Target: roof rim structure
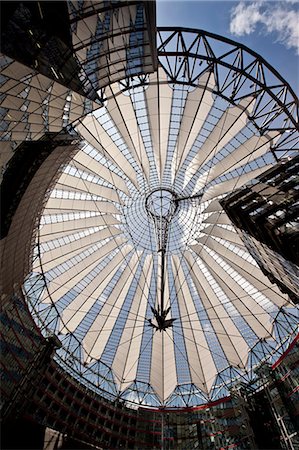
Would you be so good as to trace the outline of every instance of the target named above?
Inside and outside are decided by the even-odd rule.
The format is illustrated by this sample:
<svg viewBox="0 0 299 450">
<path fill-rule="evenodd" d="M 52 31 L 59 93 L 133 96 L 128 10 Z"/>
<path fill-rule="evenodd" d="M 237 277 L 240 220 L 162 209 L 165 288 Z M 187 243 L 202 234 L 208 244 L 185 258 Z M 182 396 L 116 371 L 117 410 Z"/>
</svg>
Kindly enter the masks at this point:
<svg viewBox="0 0 299 450">
<path fill-rule="evenodd" d="M 243 44 L 223 36 L 202 29 L 179 27 L 167 27 L 157 27 L 157 32 L 172 32 L 170 33 L 179 32 L 184 32 L 193 33 L 206 36 L 226 43 L 237 47 L 244 50 L 256 58 L 276 76 L 283 84 L 287 86 L 288 89 L 293 97 L 294 102 L 299 106 L 299 99 L 290 85 L 271 64 L 266 61 L 262 56 L 247 46 Z"/>
</svg>

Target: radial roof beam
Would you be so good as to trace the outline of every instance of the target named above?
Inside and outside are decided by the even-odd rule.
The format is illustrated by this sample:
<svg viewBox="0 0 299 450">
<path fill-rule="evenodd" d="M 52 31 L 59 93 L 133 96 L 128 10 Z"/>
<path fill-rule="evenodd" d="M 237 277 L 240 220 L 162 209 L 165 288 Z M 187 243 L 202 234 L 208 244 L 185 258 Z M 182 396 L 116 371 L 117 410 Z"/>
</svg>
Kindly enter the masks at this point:
<svg viewBox="0 0 299 450">
<path fill-rule="evenodd" d="M 178 135 L 174 159 L 175 168 L 173 169 L 174 177 L 176 173 L 180 168 L 186 157 L 190 151 L 200 131 L 206 120 L 214 102 L 214 98 L 212 94 L 215 84 L 214 74 L 210 72 L 206 72 L 199 77 L 197 83 L 198 83 L 195 89 L 188 92 L 181 121 L 179 134 Z"/>
<path fill-rule="evenodd" d="M 93 175 L 99 177 L 115 187 L 116 190 L 124 192 L 126 195 L 131 196 L 125 182 L 122 177 L 115 173 L 110 170 L 104 165 L 99 163 L 96 159 L 85 152 L 80 150 L 76 155 L 72 163 L 76 167 L 81 170 L 86 170 Z"/>
<path fill-rule="evenodd" d="M 101 357 L 109 338 L 111 331 L 115 325 L 116 320 L 122 309 L 126 298 L 128 294 L 135 275 L 135 270 L 139 263 L 139 258 L 137 254 L 133 254 L 130 260 L 127 262 L 126 266 L 116 284 L 107 298 L 101 310 L 101 314 L 94 318 L 94 321 L 90 327 L 83 341 L 84 345 L 85 360 L 89 361 L 91 357 L 97 359 Z"/>
<path fill-rule="evenodd" d="M 84 320 L 86 316 L 95 305 L 100 305 L 105 302 L 106 298 L 103 292 L 115 276 L 118 269 L 118 265 L 125 259 L 129 259 L 129 255 L 132 250 L 131 246 L 125 244 L 117 253 L 103 268 L 94 275 L 92 280 L 85 286 L 63 312 L 61 317 L 66 329 L 71 332 L 74 332 L 81 323 L 85 326 Z M 87 275 L 91 279 L 92 269 L 90 266 Z M 99 260 L 95 267 L 100 265 L 101 261 Z"/>
<path fill-rule="evenodd" d="M 180 317 L 184 318 L 182 321 L 182 329 L 186 345 L 187 355 L 192 382 L 202 391 L 207 394 L 210 392 L 213 383 L 217 374 L 217 370 L 204 332 L 200 320 L 199 315 L 196 310 L 195 303 L 189 288 L 189 283 L 185 280 L 185 275 L 180 265 L 180 259 L 176 256 L 172 256 L 173 272 L 177 274 L 175 278 L 177 296 L 180 313 Z"/>
<path fill-rule="evenodd" d="M 150 255 L 147 255 L 144 260 L 143 267 L 135 293 L 136 301 L 133 302 L 129 311 L 119 344 L 113 360 L 112 368 L 116 375 L 116 380 L 119 385 L 120 391 L 125 390 L 136 378 L 139 358 L 138 355 L 140 355 L 142 338 L 146 324 L 144 319 L 146 315 L 147 305 L 149 298 L 149 280 L 151 279 L 153 263 Z"/>
<path fill-rule="evenodd" d="M 286 305 L 288 303 L 287 296 L 282 294 L 276 286 L 271 283 L 268 279 L 261 271 L 253 259 L 248 253 L 244 245 L 244 252 L 245 258 L 243 258 L 237 248 L 235 252 L 229 248 L 229 243 L 225 247 L 224 243 L 216 242 L 218 241 L 211 236 L 207 239 L 203 237 L 203 243 L 220 255 L 225 260 L 250 283 L 273 303 L 279 307 Z M 194 251 L 199 252 L 201 251 L 201 244 L 194 246 Z M 202 239 L 198 239 L 200 243 Z"/>
<path fill-rule="evenodd" d="M 61 270 L 58 276 L 57 276 L 49 283 L 48 288 L 41 297 L 41 301 L 48 303 L 55 303 L 61 299 L 66 294 L 79 282 L 83 279 L 85 274 L 87 276 L 92 269 L 99 264 L 102 258 L 109 254 L 127 241 L 122 238 L 117 236 L 101 246 L 84 258 L 82 256 L 78 263 L 78 258 L 72 262 L 71 266 L 67 272 L 64 265 L 64 270 Z"/>
<path fill-rule="evenodd" d="M 185 252 L 185 257 L 190 269 L 190 274 L 209 318 L 215 333 L 221 345 L 224 354 L 228 362 L 235 367 L 240 367 L 244 368 L 248 357 L 249 345 L 239 331 L 229 314 L 221 303 L 215 292 L 205 276 L 202 276 L 202 270 L 204 267 L 201 261 L 197 262 L 191 252 Z"/>
<path fill-rule="evenodd" d="M 171 107 L 173 91 L 168 84 L 166 74 L 160 67 L 156 73 L 149 76 L 149 85 L 145 91 L 146 104 L 150 127 L 152 144 L 155 157 L 155 161 L 160 183 L 162 183 L 164 170 L 167 156 L 169 132 L 171 111 Z"/>
</svg>

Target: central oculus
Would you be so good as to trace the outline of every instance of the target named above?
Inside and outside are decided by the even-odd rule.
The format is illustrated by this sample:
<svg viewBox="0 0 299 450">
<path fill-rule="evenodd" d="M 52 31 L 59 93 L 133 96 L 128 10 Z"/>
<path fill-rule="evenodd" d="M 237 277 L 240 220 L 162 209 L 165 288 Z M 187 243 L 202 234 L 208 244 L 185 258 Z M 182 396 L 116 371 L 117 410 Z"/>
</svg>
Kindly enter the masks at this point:
<svg viewBox="0 0 299 450">
<path fill-rule="evenodd" d="M 170 221 L 174 214 L 177 209 L 178 205 L 177 195 L 171 190 L 166 188 L 158 188 L 153 191 L 147 196 L 145 204 L 147 212 L 152 218 L 160 219 L 162 218 L 166 220 L 166 221 Z"/>
</svg>

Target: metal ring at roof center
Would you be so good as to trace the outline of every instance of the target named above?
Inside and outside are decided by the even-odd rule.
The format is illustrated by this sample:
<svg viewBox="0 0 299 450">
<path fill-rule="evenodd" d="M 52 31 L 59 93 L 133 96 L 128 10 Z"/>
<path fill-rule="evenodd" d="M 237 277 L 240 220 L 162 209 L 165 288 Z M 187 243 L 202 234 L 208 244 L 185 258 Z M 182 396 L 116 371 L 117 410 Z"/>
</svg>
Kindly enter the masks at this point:
<svg viewBox="0 0 299 450">
<path fill-rule="evenodd" d="M 169 221 L 170 221 L 176 211 L 178 206 L 178 202 L 176 201 L 177 197 L 174 191 L 166 188 L 161 187 L 154 190 L 147 196 L 145 204 L 146 209 L 148 214 L 154 217 L 160 218 L 162 217 Z"/>
</svg>

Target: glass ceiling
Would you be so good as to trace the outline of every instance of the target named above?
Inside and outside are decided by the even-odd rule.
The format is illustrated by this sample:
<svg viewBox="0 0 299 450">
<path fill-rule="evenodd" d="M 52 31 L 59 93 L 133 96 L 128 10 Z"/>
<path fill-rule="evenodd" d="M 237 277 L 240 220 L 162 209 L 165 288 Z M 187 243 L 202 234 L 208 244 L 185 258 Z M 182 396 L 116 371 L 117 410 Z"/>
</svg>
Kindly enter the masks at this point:
<svg viewBox="0 0 299 450">
<path fill-rule="evenodd" d="M 276 163 L 272 149 L 282 137 L 277 128 L 261 133 L 250 118 L 257 107 L 257 96 L 252 94 L 233 102 L 217 93 L 215 74 L 212 70 L 205 71 L 192 83 L 173 83 L 161 65 L 157 72 L 145 77 L 132 78 L 129 86 L 114 82 L 108 89 L 105 105 L 74 122 L 73 128 L 83 140 L 80 148 L 57 179 L 40 219 L 32 273 L 25 285 L 32 313 L 46 333 L 56 332 L 63 345 L 56 357 L 65 368 L 108 395 L 145 405 L 191 406 L 225 394 L 230 381 L 240 376 L 248 380 L 255 365 L 261 360 L 274 358 L 276 350 L 297 330 L 298 311 L 261 271 L 246 249 L 236 230 L 221 206 L 220 200 Z"/>
</svg>

